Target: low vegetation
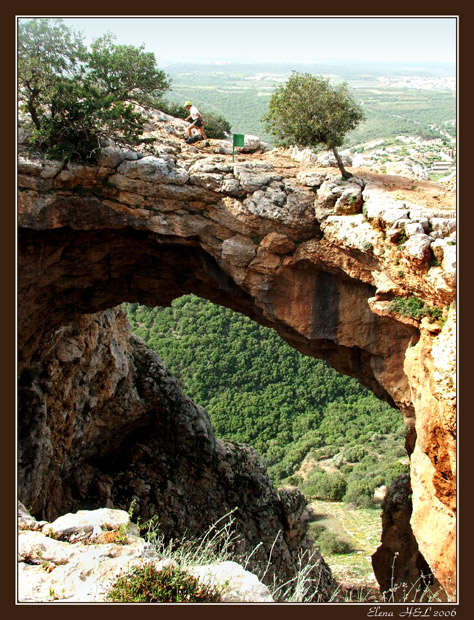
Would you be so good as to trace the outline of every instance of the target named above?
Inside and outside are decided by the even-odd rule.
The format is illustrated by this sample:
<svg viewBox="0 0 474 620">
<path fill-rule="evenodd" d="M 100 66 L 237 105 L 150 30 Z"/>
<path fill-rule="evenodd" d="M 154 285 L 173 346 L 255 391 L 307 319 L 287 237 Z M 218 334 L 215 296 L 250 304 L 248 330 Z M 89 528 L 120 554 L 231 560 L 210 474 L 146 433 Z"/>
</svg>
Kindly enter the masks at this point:
<svg viewBox="0 0 474 620">
<path fill-rule="evenodd" d="M 146 563 L 141 566 L 135 567 L 128 573 L 118 578 L 109 592 L 107 598 L 110 602 L 131 603 L 189 603 L 193 602 L 206 603 L 219 602 L 221 595 L 219 589 L 202 583 L 197 579 L 179 568 L 171 566 L 158 570 L 152 563 Z"/>
<path fill-rule="evenodd" d="M 388 309 L 391 312 L 395 312 L 401 315 L 420 320 L 424 317 L 429 317 L 432 322 L 436 320 L 438 321 L 442 319 L 443 315 L 442 309 L 436 306 L 430 306 L 416 296 L 412 296 L 408 298 L 396 297 L 390 302 Z"/>
<path fill-rule="evenodd" d="M 229 584 L 225 582 L 219 585 L 208 581 L 203 582 L 192 575 L 192 567 L 219 563 L 230 560 L 238 562 L 246 569 L 255 550 L 243 557 L 234 553 L 233 510 L 216 521 L 200 538 L 185 540 L 166 540 L 159 530 L 159 523 L 157 517 L 138 526 L 147 543 L 148 554 L 159 559 L 161 564 L 157 565 L 149 559 L 144 559 L 142 563 L 121 575 L 112 583 L 106 596 L 106 601 L 122 603 L 185 603 L 189 602 L 212 603 L 220 602 Z M 358 509 L 350 508 L 344 503 L 315 501 L 312 505 L 314 515 L 309 527 L 309 534 L 315 538 L 315 545 L 320 548 L 337 584 L 328 602 L 389 602 L 393 600 L 438 602 L 437 593 L 423 588 L 423 584 L 398 584 L 385 593 L 380 592 L 372 574 L 370 556 L 378 544 L 380 536 L 380 516 L 375 507 Z M 317 571 L 319 560 L 314 563 L 309 552 L 301 553 L 295 576 L 286 583 L 271 582 L 268 587 L 274 601 L 282 603 L 315 602 L 319 600 Z M 256 575 L 262 582 L 271 568 L 271 551 L 266 568 Z"/>
</svg>

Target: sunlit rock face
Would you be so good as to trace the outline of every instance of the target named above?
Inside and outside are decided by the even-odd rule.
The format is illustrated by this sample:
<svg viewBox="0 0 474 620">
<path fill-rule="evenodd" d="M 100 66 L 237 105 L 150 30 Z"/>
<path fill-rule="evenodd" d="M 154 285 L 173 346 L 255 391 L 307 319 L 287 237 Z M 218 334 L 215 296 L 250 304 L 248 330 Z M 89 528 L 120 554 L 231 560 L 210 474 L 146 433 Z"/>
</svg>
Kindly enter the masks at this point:
<svg viewBox="0 0 474 620">
<path fill-rule="evenodd" d="M 455 593 L 455 287 L 456 283 L 455 218 L 452 211 L 438 211 L 387 196 L 374 177 L 343 182 L 335 170 L 320 170 L 275 152 L 238 155 L 234 164 L 225 143 L 213 140 L 209 149 L 185 145 L 180 138 L 180 120 L 151 118 L 149 131 L 159 137 L 155 156 L 108 147 L 96 166 L 81 166 L 20 157 L 18 202 L 20 435 L 20 499 L 40 518 L 53 518 L 66 508 L 97 507 L 102 500 L 119 507 L 136 496 L 144 513 L 159 511 L 164 501 L 177 509 L 174 527 L 183 522 L 180 510 L 198 519 L 195 494 L 211 487 L 216 506 L 221 504 L 234 448 L 217 441 L 205 413 L 195 414 L 196 423 L 180 421 L 180 407 L 169 411 L 151 387 L 165 373 L 136 340 L 129 337 L 125 316 L 107 310 L 127 301 L 163 306 L 189 292 L 229 307 L 278 332 L 284 340 L 304 354 L 322 358 L 340 372 L 355 377 L 379 397 L 400 408 L 408 425 L 417 431 L 410 462 L 413 497 L 412 529 L 427 563 L 451 596 Z M 402 316 L 389 308 L 393 297 L 415 297 L 450 314 L 445 324 Z M 183 494 L 173 494 L 174 477 L 183 473 L 197 482 Z M 176 453 L 175 466 L 159 464 L 164 445 Z M 267 499 L 275 507 L 281 499 Z"/>
</svg>

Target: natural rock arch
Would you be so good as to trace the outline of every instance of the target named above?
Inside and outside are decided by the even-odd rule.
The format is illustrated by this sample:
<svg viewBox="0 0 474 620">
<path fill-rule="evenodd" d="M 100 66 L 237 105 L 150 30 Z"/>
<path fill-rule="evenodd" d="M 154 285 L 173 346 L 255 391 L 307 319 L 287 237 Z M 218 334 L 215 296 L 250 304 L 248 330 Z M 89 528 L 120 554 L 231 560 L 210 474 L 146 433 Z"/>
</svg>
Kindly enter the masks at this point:
<svg viewBox="0 0 474 620">
<path fill-rule="evenodd" d="M 56 328 L 69 323 L 82 314 L 92 314 L 131 301 L 151 306 L 166 305 L 183 294 L 192 293 L 242 313 L 265 326 L 275 328 L 285 340 L 305 354 L 326 359 L 339 371 L 357 378 L 378 396 L 394 404 L 393 397 L 377 379 L 377 365 L 383 363 L 381 350 L 385 348 L 402 360 L 407 344 L 418 339 L 416 328 L 371 313 L 367 300 L 375 294 L 375 287 L 340 274 L 326 271 L 305 260 L 295 267 L 281 269 L 281 274 L 274 286 L 270 303 L 285 317 L 286 311 L 283 306 L 288 295 L 299 296 L 300 314 L 295 320 L 303 319 L 308 336 L 304 336 L 292 325 L 264 314 L 256 299 L 234 281 L 202 247 L 194 243 L 158 237 L 149 231 L 108 229 L 80 231 L 60 227 L 49 231 L 24 230 L 20 232 L 19 241 L 22 248 L 19 268 L 22 274 L 19 313 L 20 355 L 20 371 L 40 341 Z M 341 324 L 346 314 L 352 314 L 360 325 L 361 339 L 365 345 L 378 338 L 379 342 L 373 351 L 361 345 L 354 334 L 350 346 L 338 343 Z"/>
<path fill-rule="evenodd" d="M 99 344 L 99 331 L 114 330 L 117 319 L 107 315 L 93 315 L 126 300 L 160 306 L 189 291 L 238 311 L 267 326 L 274 327 L 285 340 L 305 354 L 323 358 L 341 372 L 355 376 L 376 395 L 398 406 L 417 435 L 416 445 L 412 440 L 413 530 L 427 562 L 451 597 L 455 591 L 455 394 L 452 390 L 452 359 L 442 361 L 440 351 L 452 351 L 455 340 L 455 286 L 450 239 L 454 221 L 444 214 L 428 213 L 421 207 L 391 200 L 372 185 L 340 185 L 332 174 L 301 170 L 288 173 L 277 158 L 274 165 L 270 156 L 233 165 L 225 154 L 203 157 L 192 148 L 184 151 L 168 142 L 156 158 L 108 150 L 97 167 L 52 165 L 32 160 L 21 160 L 19 168 L 19 309 L 20 369 L 32 374 L 45 362 L 54 368 L 53 357 L 71 365 L 68 381 L 72 382 L 73 364 Z M 50 470 L 73 458 L 74 431 L 69 429 L 64 440 L 28 433 L 35 417 L 49 416 L 38 394 L 25 384 L 24 401 L 26 445 L 51 454 Z M 451 307 L 444 329 L 390 312 L 389 301 L 395 297 L 415 294 L 430 304 Z M 146 410 L 138 415 L 137 433 L 149 423 Z M 395 243 L 401 230 L 414 231 L 403 245 Z M 426 529 L 435 525 L 443 537 L 437 544 Z M 45 423 L 51 435 L 61 435 L 69 421 L 66 413 L 62 431 Z M 72 500 L 58 494 L 52 512 Z M 31 463 L 25 465 L 25 489 L 34 469 Z M 112 367 L 101 369 L 104 386 Z M 103 479 L 95 481 L 97 487 L 108 485 Z M 114 352 L 113 337 L 106 350 Z M 436 239 L 426 233 L 440 230 Z M 438 265 L 429 259 L 435 254 Z"/>
</svg>

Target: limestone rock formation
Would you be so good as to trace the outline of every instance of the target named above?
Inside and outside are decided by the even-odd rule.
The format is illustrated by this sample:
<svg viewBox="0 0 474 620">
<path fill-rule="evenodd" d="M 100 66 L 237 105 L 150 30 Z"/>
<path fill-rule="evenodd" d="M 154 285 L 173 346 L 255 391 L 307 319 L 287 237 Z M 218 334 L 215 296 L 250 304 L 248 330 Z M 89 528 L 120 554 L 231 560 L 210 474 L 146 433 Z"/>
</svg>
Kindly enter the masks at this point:
<svg viewBox="0 0 474 620">
<path fill-rule="evenodd" d="M 262 571 L 271 556 L 271 569 L 267 571 L 266 580 L 286 581 L 294 576 L 301 554 L 305 551 L 320 563 L 321 581 L 318 595 L 328 598 L 333 585 L 330 571 L 317 551 L 309 553 L 312 541 L 307 536 L 308 511 L 305 499 L 297 489 L 276 491 L 255 451 L 249 447 L 216 439 L 207 412 L 184 395 L 176 379 L 170 375 L 157 355 L 129 333 L 126 315 L 116 308 L 91 316 L 85 315 L 71 327 L 64 326 L 38 350 L 34 361 L 20 377 L 20 441 L 19 496 L 32 513 L 53 522 L 48 528 L 62 536 L 67 530 L 62 513 L 99 507 L 129 509 L 133 505 L 135 517 L 143 521 L 158 517 L 160 532 L 172 539 L 196 538 L 225 515 L 232 513 L 236 556 L 247 556 L 255 549 L 248 568 Z"/>
<path fill-rule="evenodd" d="M 158 571 L 177 562 L 171 558 L 159 556 L 157 547 L 143 538 L 125 511 L 108 509 L 71 513 L 58 518 L 52 523 L 36 521 L 20 503 L 19 508 L 19 532 L 18 549 L 19 558 L 18 600 L 23 603 L 49 602 L 86 603 L 106 601 L 107 594 L 117 578 L 134 568 L 146 564 L 153 564 Z M 221 602 L 253 602 L 264 603 L 273 602 L 272 595 L 266 586 L 254 575 L 235 562 L 223 561 L 212 564 L 181 566 L 201 582 L 221 589 Z"/>
<path fill-rule="evenodd" d="M 169 502 L 180 518 L 169 517 L 169 528 L 179 528 L 185 510 L 198 520 L 195 497 L 208 494 L 211 515 L 225 498 L 227 488 L 250 506 L 255 495 L 283 516 L 273 490 L 245 475 L 244 449 L 216 441 L 206 415 L 188 402 L 166 414 L 162 404 L 172 379 L 135 339 L 116 346 L 122 318 L 100 313 L 125 301 L 164 306 L 180 295 L 191 292 L 241 312 L 265 326 L 273 327 L 289 344 L 305 354 L 322 358 L 341 372 L 357 378 L 378 396 L 399 408 L 409 426 L 413 496 L 411 524 L 423 556 L 451 598 L 455 598 L 455 345 L 456 251 L 455 212 L 410 201 L 404 196 L 388 194 L 376 175 L 356 177 L 347 185 L 334 170 L 295 161 L 279 152 L 240 154 L 234 163 L 219 141 L 206 151 L 179 141 L 180 121 L 150 116 L 149 133 L 159 138 L 154 156 L 108 147 L 97 166 L 45 162 L 23 152 L 18 165 L 18 187 L 20 427 L 20 499 L 28 502 L 37 518 L 51 518 L 91 497 L 120 505 L 135 495 L 143 507 L 161 508 L 161 502 Z M 390 309 L 394 297 L 409 299 L 415 296 L 449 317 L 445 324 L 403 315 Z M 158 463 L 165 445 L 175 456 L 175 465 Z M 255 515 L 249 538 L 267 526 Z M 189 479 L 184 496 L 177 491 L 177 478 Z M 108 355 L 103 358 L 96 346 L 108 340 Z"/>
</svg>

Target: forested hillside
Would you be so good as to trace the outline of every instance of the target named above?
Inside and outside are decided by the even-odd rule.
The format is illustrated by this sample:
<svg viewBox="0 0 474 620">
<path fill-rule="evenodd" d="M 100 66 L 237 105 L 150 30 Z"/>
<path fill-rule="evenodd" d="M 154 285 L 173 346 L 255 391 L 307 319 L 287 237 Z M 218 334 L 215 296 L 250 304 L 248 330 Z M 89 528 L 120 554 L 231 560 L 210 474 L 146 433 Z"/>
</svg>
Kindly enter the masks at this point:
<svg viewBox="0 0 474 620">
<path fill-rule="evenodd" d="M 188 64 L 173 64 L 167 68 L 172 79 L 171 91 L 166 94 L 166 100 L 181 104 L 187 99 L 191 99 L 201 110 L 221 115 L 228 120 L 234 133 L 256 134 L 263 140 L 271 144 L 273 139 L 267 132 L 261 120 L 268 110 L 268 103 L 274 88 L 288 79 L 293 69 L 327 77 L 336 83 L 343 80 L 347 82 L 356 100 L 363 105 L 367 120 L 346 136 L 344 147 L 353 146 L 373 139 L 392 138 L 398 135 L 418 135 L 426 137 L 441 137 L 456 119 L 456 94 L 452 87 L 456 69 L 452 66 L 436 63 L 431 67 L 421 67 L 390 63 L 327 63 L 296 65 L 263 63 L 210 65 Z"/>
<path fill-rule="evenodd" d="M 197 403 L 205 407 L 209 414 L 218 437 L 251 445 L 260 453 L 276 485 L 286 481 L 299 485 L 308 496 L 349 500 L 362 503 L 373 495 L 374 487 L 389 483 L 394 476 L 407 469 L 404 460 L 403 440 L 406 429 L 399 412 L 377 399 L 355 380 L 339 374 L 322 361 L 303 356 L 289 346 L 273 331 L 262 327 L 243 316 L 191 295 L 175 300 L 170 308 L 150 308 L 133 304 L 125 304 L 134 332 L 156 351 L 181 382 L 185 392 Z M 309 477 L 297 473 L 305 457 Z"/>
</svg>

